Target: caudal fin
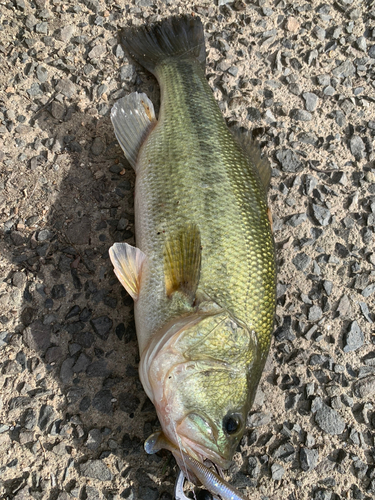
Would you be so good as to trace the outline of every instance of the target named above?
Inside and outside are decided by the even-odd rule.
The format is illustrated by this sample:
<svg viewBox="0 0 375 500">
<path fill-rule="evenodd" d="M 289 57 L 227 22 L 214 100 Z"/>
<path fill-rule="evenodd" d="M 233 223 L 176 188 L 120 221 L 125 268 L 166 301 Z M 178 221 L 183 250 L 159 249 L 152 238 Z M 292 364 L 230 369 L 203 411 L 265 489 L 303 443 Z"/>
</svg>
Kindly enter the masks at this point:
<svg viewBox="0 0 375 500">
<path fill-rule="evenodd" d="M 206 57 L 205 50 L 204 33 L 202 23 L 199 17 L 187 15 L 171 17 L 150 25 L 145 25 L 139 28 L 132 28 L 124 30 L 121 37 L 123 45 L 131 57 L 153 74 L 156 66 L 167 59 L 174 58 L 195 58 L 204 66 Z"/>
</svg>

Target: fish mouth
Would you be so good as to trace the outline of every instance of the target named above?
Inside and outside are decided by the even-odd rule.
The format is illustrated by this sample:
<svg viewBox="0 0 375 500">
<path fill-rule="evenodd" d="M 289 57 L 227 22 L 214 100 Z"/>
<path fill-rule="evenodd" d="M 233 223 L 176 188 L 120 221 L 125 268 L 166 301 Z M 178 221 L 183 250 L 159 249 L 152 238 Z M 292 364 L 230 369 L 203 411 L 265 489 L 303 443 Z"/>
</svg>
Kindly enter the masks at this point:
<svg viewBox="0 0 375 500">
<path fill-rule="evenodd" d="M 187 453 L 202 463 L 207 459 L 220 469 L 224 470 L 228 469 L 231 463 L 229 450 L 225 453 L 219 452 L 219 446 L 217 445 L 215 427 L 208 418 L 203 418 L 197 414 L 193 413 L 186 416 L 177 426 L 176 431 L 180 445 Z M 203 436 L 201 430 L 203 424 L 206 431 Z M 194 440 L 194 435 L 201 437 Z"/>
<path fill-rule="evenodd" d="M 220 469 L 214 464 L 219 475 L 181 448 L 172 443 L 163 433 L 159 431 L 151 435 L 146 441 L 144 446 L 146 453 L 153 454 L 164 448 L 172 452 L 180 468 L 181 472 L 178 480 L 176 484 L 176 499 L 185 500 L 189 499 L 183 494 L 183 482 L 185 478 L 198 485 L 201 484 L 212 494 L 216 500 L 218 495 L 222 500 L 247 500 L 243 495 L 226 481 L 222 477 Z"/>
</svg>

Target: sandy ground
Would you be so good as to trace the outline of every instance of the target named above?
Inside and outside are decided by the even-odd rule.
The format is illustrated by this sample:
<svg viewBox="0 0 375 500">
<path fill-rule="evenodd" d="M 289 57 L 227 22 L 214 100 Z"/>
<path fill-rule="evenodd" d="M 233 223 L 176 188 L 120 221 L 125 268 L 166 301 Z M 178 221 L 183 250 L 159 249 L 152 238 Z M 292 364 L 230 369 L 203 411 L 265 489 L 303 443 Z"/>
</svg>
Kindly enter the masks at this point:
<svg viewBox="0 0 375 500">
<path fill-rule="evenodd" d="M 117 144 L 109 118 L 110 108 L 118 98 L 134 90 L 145 91 L 157 105 L 159 88 L 153 78 L 127 60 L 118 41 L 118 28 L 151 22 L 171 14 L 192 13 L 201 16 L 207 37 L 207 78 L 229 125 L 255 129 L 264 154 L 270 158 L 273 170 L 269 200 L 273 215 L 279 273 L 275 338 L 245 434 L 229 472 L 230 480 L 252 500 L 369 499 L 375 496 L 374 438 L 375 422 L 374 276 L 375 176 L 373 145 L 375 133 L 375 3 L 345 0 L 324 4 L 317 2 L 235 2 L 135 0 L 126 4 L 93 0 L 76 2 L 14 0 L 0 3 L 0 276 L 0 497 L 6 499 L 171 499 L 178 470 L 169 453 L 147 456 L 141 443 L 158 427 L 156 413 L 143 392 L 137 373 L 138 355 L 131 300 L 114 277 L 107 252 L 114 240 L 134 243 L 133 172 Z"/>
</svg>

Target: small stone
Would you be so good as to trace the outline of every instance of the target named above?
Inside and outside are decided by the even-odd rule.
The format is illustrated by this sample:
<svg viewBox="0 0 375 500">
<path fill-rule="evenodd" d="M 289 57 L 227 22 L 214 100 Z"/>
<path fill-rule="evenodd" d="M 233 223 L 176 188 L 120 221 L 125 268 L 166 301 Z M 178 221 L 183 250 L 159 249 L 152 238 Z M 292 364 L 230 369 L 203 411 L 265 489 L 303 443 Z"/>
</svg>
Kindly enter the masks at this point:
<svg viewBox="0 0 375 500">
<path fill-rule="evenodd" d="M 24 22 L 25 22 L 25 26 L 31 31 L 38 22 L 37 18 L 32 14 L 28 14 Z"/>
<path fill-rule="evenodd" d="M 65 359 L 62 364 L 60 370 L 60 377 L 61 381 L 65 384 L 67 384 L 72 380 L 74 373 L 72 368 L 73 368 L 75 361 L 76 360 L 72 357 L 68 357 L 70 358 Z"/>
<path fill-rule="evenodd" d="M 106 46 L 104 45 L 98 45 L 91 49 L 91 50 L 88 54 L 88 58 L 91 59 L 96 59 L 102 57 L 106 52 Z"/>
<path fill-rule="evenodd" d="M 271 475 L 273 480 L 281 480 L 285 473 L 285 469 L 281 465 L 274 463 L 271 467 Z"/>
<path fill-rule="evenodd" d="M 292 16 L 288 16 L 285 26 L 286 30 L 293 33 L 299 30 L 300 24 L 296 18 Z"/>
<path fill-rule="evenodd" d="M 85 443 L 85 445 L 88 449 L 93 450 L 97 450 L 100 445 L 102 441 L 102 435 L 100 430 L 95 428 L 89 431 L 87 439 Z"/>
<path fill-rule="evenodd" d="M 298 254 L 291 260 L 297 269 L 303 271 L 309 266 L 311 262 L 311 258 L 303 252 Z"/>
<path fill-rule="evenodd" d="M 356 70 L 354 65 L 350 59 L 346 59 L 345 61 L 340 64 L 334 69 L 333 68 L 332 75 L 335 77 L 340 77 L 345 78 L 354 75 Z"/>
<path fill-rule="evenodd" d="M 84 353 L 81 353 L 78 358 L 72 369 L 74 373 L 78 373 L 86 371 L 91 362 L 91 358 Z"/>
<path fill-rule="evenodd" d="M 92 406 L 98 411 L 105 414 L 112 414 L 112 399 L 113 397 L 111 391 L 107 389 L 104 389 L 95 394 L 95 395 L 92 402 Z"/>
<path fill-rule="evenodd" d="M 306 110 L 310 112 L 314 112 L 316 110 L 318 102 L 318 98 L 316 94 L 310 92 L 306 92 L 302 94 L 303 99 L 304 97 Z"/>
<path fill-rule="evenodd" d="M 323 314 L 322 310 L 319 306 L 315 305 L 309 309 L 308 316 L 308 320 L 314 322 L 318 321 L 322 318 Z"/>
<path fill-rule="evenodd" d="M 256 479 L 259 475 L 260 474 L 261 466 L 259 460 L 255 456 L 253 457 L 248 457 L 247 474 L 248 474 L 250 478 Z"/>
<path fill-rule="evenodd" d="M 69 99 L 76 93 L 76 87 L 74 83 L 68 79 L 60 79 L 56 85 L 55 88 L 56 91 L 62 94 Z"/>
<path fill-rule="evenodd" d="M 370 376 L 360 380 L 353 385 L 353 389 L 354 393 L 357 397 L 362 399 L 367 398 L 372 395 L 375 394 L 375 376 Z"/>
<path fill-rule="evenodd" d="M 260 427 L 264 425 L 268 425 L 271 422 L 272 418 L 272 414 L 271 414 L 260 412 L 256 413 L 254 413 L 247 418 L 246 427 L 249 428 L 253 428 Z"/>
<path fill-rule="evenodd" d="M 331 214 L 328 208 L 323 207 L 319 205 L 314 204 L 312 205 L 313 211 L 313 213 L 314 217 L 319 224 L 323 226 L 327 226 L 330 222 Z"/>
<path fill-rule="evenodd" d="M 120 79 L 122 82 L 128 80 L 129 80 L 133 77 L 134 73 L 134 66 L 128 64 L 123 66 L 120 69 Z"/>
<path fill-rule="evenodd" d="M 375 44 L 371 46 L 368 51 L 368 55 L 372 58 L 375 59 Z"/>
<path fill-rule="evenodd" d="M 56 37 L 59 40 L 64 42 L 68 42 L 71 39 L 75 32 L 75 26 L 73 25 L 68 25 L 60 29 Z"/>
<path fill-rule="evenodd" d="M 359 302 L 359 305 L 361 309 L 361 311 L 366 320 L 370 323 L 373 323 L 373 321 L 371 317 L 370 312 L 366 303 L 364 302 Z"/>
<path fill-rule="evenodd" d="M 35 29 L 36 33 L 38 33 L 46 35 L 48 34 L 48 23 L 46 22 L 40 22 L 35 25 Z"/>
<path fill-rule="evenodd" d="M 282 170 L 285 172 L 292 172 L 292 173 L 300 171 L 302 168 L 302 164 L 299 160 L 297 154 L 290 150 L 277 150 L 276 153 L 276 159 L 280 162 Z"/>
<path fill-rule="evenodd" d="M 91 323 L 93 327 L 96 334 L 104 340 L 107 340 L 108 337 L 113 325 L 113 321 L 107 316 L 102 316 L 91 320 Z"/>
<path fill-rule="evenodd" d="M 345 428 L 345 422 L 337 412 L 328 406 L 323 403 L 320 408 L 316 411 L 315 416 L 315 420 L 317 424 L 322 430 L 328 434 L 333 435 L 337 435 L 342 434 Z"/>
<path fill-rule="evenodd" d="M 319 458 L 319 454 L 318 450 L 305 448 L 302 448 L 300 452 L 300 456 L 301 468 L 305 471 L 309 471 L 314 469 L 317 464 Z"/>
<path fill-rule="evenodd" d="M 300 214 L 296 214 L 292 216 L 287 220 L 286 225 L 288 225 L 292 227 L 296 227 L 298 226 L 307 220 L 307 216 L 306 213 L 302 213 Z"/>
<path fill-rule="evenodd" d="M 65 297 L 67 292 L 64 284 L 59 284 L 61 285 L 54 285 L 51 291 L 51 295 L 52 299 L 60 299 Z"/>
<path fill-rule="evenodd" d="M 36 70 L 36 75 L 39 81 L 42 83 L 46 82 L 48 79 L 48 72 L 47 70 L 44 66 L 40 65 L 39 64 Z"/>
<path fill-rule="evenodd" d="M 373 294 L 375 291 L 375 283 L 371 283 L 371 284 L 367 286 L 362 290 L 361 295 L 366 298 Z"/>
<path fill-rule="evenodd" d="M 66 111 L 66 110 L 65 106 L 57 101 L 53 101 L 51 105 L 51 112 L 52 116 L 56 119 L 61 120 L 64 118 Z"/>
<path fill-rule="evenodd" d="M 38 233 L 37 238 L 38 242 L 48 241 L 52 239 L 54 235 L 54 233 L 53 233 L 47 229 L 43 229 L 45 230 L 42 230 Z"/>
<path fill-rule="evenodd" d="M 112 481 L 112 474 L 108 468 L 102 460 L 90 460 L 83 464 L 80 465 L 80 473 L 85 477 L 89 477 L 93 479 L 96 479 L 100 481 Z"/>
<path fill-rule="evenodd" d="M 42 405 L 40 409 L 38 421 L 38 427 L 39 427 L 41 431 L 48 430 L 48 428 L 52 423 L 55 418 L 55 411 L 53 407 L 49 405 Z"/>
<path fill-rule="evenodd" d="M 326 30 L 321 27 L 317 25 L 313 28 L 312 32 L 316 37 L 318 40 L 323 41 L 326 37 Z"/>
<path fill-rule="evenodd" d="M 51 341 L 51 329 L 49 325 L 44 325 L 41 321 L 37 320 L 29 325 L 25 330 L 23 334 L 23 340 L 26 345 L 33 350 L 40 351 L 44 354 L 45 351 L 50 347 Z"/>
<path fill-rule="evenodd" d="M 349 297 L 347 295 L 343 295 L 340 300 L 336 311 L 339 317 L 347 317 L 351 316 L 351 306 Z"/>
<path fill-rule="evenodd" d="M 353 321 L 348 331 L 344 335 L 344 349 L 343 347 L 344 352 L 354 351 L 360 348 L 364 343 L 364 335 L 357 322 L 358 321 Z"/>
<path fill-rule="evenodd" d="M 365 144 L 360 136 L 356 135 L 354 135 L 350 138 L 349 143 L 349 147 L 352 154 L 355 158 L 358 161 L 365 157 L 365 152 L 366 148 Z"/>
<path fill-rule="evenodd" d="M 258 108 L 252 107 L 248 107 L 250 108 L 247 108 L 248 113 L 247 117 L 250 121 L 255 122 L 261 120 L 261 113 Z"/>
<path fill-rule="evenodd" d="M 312 116 L 311 113 L 305 110 L 299 109 L 300 110 L 296 110 L 292 113 L 292 117 L 294 120 L 301 121 L 310 121 L 312 120 Z"/>
</svg>

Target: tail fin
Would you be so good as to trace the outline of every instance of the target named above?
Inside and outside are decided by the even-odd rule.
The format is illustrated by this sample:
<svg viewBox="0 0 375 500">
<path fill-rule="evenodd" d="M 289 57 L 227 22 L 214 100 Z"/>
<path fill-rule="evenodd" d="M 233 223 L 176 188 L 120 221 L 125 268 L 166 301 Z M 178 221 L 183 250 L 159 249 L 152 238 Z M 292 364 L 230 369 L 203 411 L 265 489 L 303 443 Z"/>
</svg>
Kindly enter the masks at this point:
<svg viewBox="0 0 375 500">
<path fill-rule="evenodd" d="M 204 68 L 206 59 L 203 26 L 199 17 L 195 17 L 188 15 L 171 17 L 150 25 L 145 25 L 139 28 L 132 28 L 124 30 L 121 37 L 123 45 L 132 58 L 153 74 L 155 71 L 155 67 L 163 61 L 170 58 L 197 58 Z"/>
</svg>

